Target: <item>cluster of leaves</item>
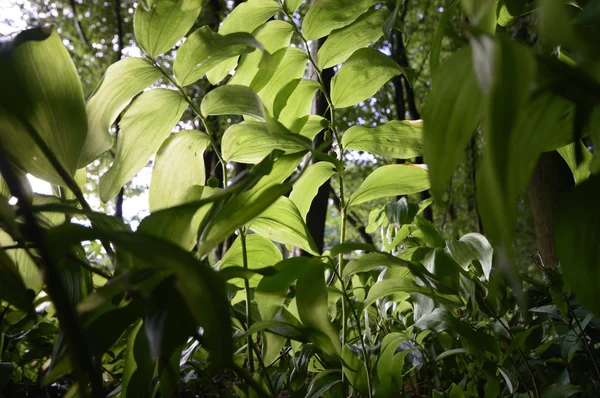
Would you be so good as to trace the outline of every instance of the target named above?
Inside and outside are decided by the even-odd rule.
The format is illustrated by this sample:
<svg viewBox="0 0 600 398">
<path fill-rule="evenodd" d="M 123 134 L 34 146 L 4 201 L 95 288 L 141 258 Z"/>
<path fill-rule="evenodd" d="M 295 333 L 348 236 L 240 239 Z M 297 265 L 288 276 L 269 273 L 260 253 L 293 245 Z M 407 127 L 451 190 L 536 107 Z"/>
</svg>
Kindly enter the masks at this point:
<svg viewBox="0 0 600 398">
<path fill-rule="evenodd" d="M 296 14 L 302 0 L 249 0 L 238 5 L 215 32 L 206 25 L 190 32 L 202 8 L 202 0 L 145 0 L 136 7 L 133 34 L 144 55 L 113 62 L 87 103 L 75 66 L 55 29 L 27 29 L 0 48 L 0 101 L 0 295 L 3 305 L 0 347 L 0 385 L 34 382 L 67 387 L 69 396 L 173 396 L 177 391 L 240 396 L 393 396 L 401 394 L 440 396 L 566 396 L 598 389 L 600 378 L 594 355 L 600 321 L 573 297 L 560 272 L 544 266 L 522 289 L 520 276 L 510 269 L 512 232 L 518 202 L 540 153 L 557 149 L 571 167 L 577 184 L 556 216 L 557 251 L 567 279 L 584 305 L 598 313 L 593 294 L 598 256 L 597 159 L 580 141 L 597 139 L 594 31 L 597 1 L 573 7 L 551 0 L 539 10 L 527 2 L 462 1 L 471 42 L 440 65 L 439 55 L 446 19 L 435 32 L 431 52 L 432 90 L 424 109 L 424 121 L 393 121 L 373 127 L 355 125 L 341 132 L 336 113 L 367 100 L 392 78 L 411 73 L 370 45 L 394 28 L 403 4 L 389 10 L 374 0 L 315 0 L 301 19 Z M 498 250 L 480 233 L 446 241 L 423 213 L 432 200 L 414 202 L 411 195 L 430 189 L 440 198 L 468 140 L 479 129 L 485 141 L 478 185 L 478 202 L 485 228 Z M 119 218 L 91 210 L 80 187 L 86 166 L 115 147 L 114 160 L 98 184 L 101 201 L 108 202 L 155 156 L 149 194 L 151 212 L 134 231 Z M 319 187 L 332 178 L 338 183 L 341 219 L 339 244 L 322 254 L 315 245 L 305 221 Z M 560 48 L 560 56 L 551 58 L 493 32 L 523 13 L 538 13 L 540 30 L 550 49 Z M 371 212 L 367 232 L 381 233 L 382 248 L 346 240 L 347 214 L 357 205 L 404 195 Z M 348 150 L 405 162 L 376 167 L 350 195 L 345 181 Z M 44 196 L 30 192 L 26 172 L 56 185 L 57 196 Z M 222 182 L 209 177 L 203 157 L 208 150 L 215 153 L 222 169 Z M 220 138 L 211 131 L 210 116 L 238 116 Z M 196 101 L 186 89 L 203 77 L 216 87 Z M 192 112 L 201 129 L 172 132 L 186 110 Z M 314 95 L 322 95 L 328 105 L 328 116 L 311 114 Z M 103 245 L 103 260 L 86 256 L 85 247 L 90 240 Z M 176 47 L 171 71 L 156 59 Z M 214 250 L 233 235 L 235 239 L 221 258 L 215 259 Z M 284 258 L 284 247 L 301 249 L 309 255 Z M 246 164 L 246 171 L 232 177 L 227 164 Z M 336 67 L 330 87 L 324 83 L 323 70 Z M 309 51 L 309 41 L 325 40 L 316 55 Z M 322 133 L 325 143 L 314 148 L 313 139 Z M 429 167 L 409 161 L 424 155 Z M 562 17 L 574 7 L 578 14 L 573 20 Z M 112 124 L 119 123 L 119 137 L 110 134 Z"/>
</svg>

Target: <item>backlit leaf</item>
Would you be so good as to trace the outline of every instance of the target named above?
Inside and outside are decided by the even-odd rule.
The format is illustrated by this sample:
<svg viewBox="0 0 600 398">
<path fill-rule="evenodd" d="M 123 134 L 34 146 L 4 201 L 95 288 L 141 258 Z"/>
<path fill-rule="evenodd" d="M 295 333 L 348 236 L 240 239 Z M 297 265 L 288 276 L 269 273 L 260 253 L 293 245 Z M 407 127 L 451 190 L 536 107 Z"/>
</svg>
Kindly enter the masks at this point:
<svg viewBox="0 0 600 398">
<path fill-rule="evenodd" d="M 225 36 L 212 32 L 206 25 L 192 33 L 182 45 L 177 52 L 173 68 L 176 79 L 183 87 L 193 83 L 202 77 L 210 70 L 224 60 L 241 54 L 250 53 L 257 49 L 262 50 L 262 46 L 251 34 L 239 32 L 230 34 Z"/>
<path fill-rule="evenodd" d="M 35 142 L 30 131 L 31 128 L 47 146 L 67 173 L 73 177 L 80 164 L 80 159 L 87 135 L 87 121 L 82 86 L 73 62 L 59 35 L 53 27 L 43 27 L 24 31 L 0 47 L 0 93 L 0 143 L 11 160 L 22 167 L 25 171 L 55 184 L 65 186 L 64 181 Z"/>
<path fill-rule="evenodd" d="M 156 0 L 150 5 L 143 2 L 139 3 L 135 11 L 133 25 L 136 40 L 145 53 L 153 58 L 171 49 L 192 27 L 201 10 L 202 0 Z"/>
<path fill-rule="evenodd" d="M 477 260 L 481 263 L 485 277 L 488 279 L 491 271 L 492 265 L 493 249 L 490 243 L 483 235 L 476 233 L 469 233 L 460 238 L 458 241 L 446 241 L 447 248 L 450 254 L 454 259 L 462 268 L 467 269 L 472 261 Z"/>
<path fill-rule="evenodd" d="M 265 119 L 264 108 L 260 99 L 252 89 L 246 86 L 234 85 L 226 85 L 217 87 L 204 96 L 201 105 L 201 111 L 204 116 L 217 115 L 245 115 L 254 117 L 264 121 Z"/>
<path fill-rule="evenodd" d="M 246 236 L 247 261 L 249 269 L 258 269 L 273 265 L 282 260 L 282 255 L 279 249 L 269 240 L 261 236 L 254 234 L 250 234 Z M 223 257 L 216 265 L 220 270 L 230 267 L 244 267 L 241 241 L 238 236 Z M 260 275 L 256 275 L 249 279 L 250 287 L 256 287 L 262 278 Z M 239 279 L 232 282 L 237 285 L 243 287 L 244 285 Z"/>
<path fill-rule="evenodd" d="M 161 72 L 149 62 L 141 58 L 126 58 L 109 66 L 99 86 L 94 94 L 85 105 L 88 116 L 88 135 L 79 166 L 86 165 L 102 153 L 110 149 L 112 143 L 112 139 L 109 134 L 109 130 L 117 117 L 130 102 L 134 96 L 160 78 Z"/>
<path fill-rule="evenodd" d="M 305 220 L 313 200 L 317 194 L 320 187 L 336 172 L 334 166 L 328 162 L 318 162 L 309 166 L 308 166 L 303 175 L 297 180 L 289 197 L 296 206 L 303 220 Z"/>
<path fill-rule="evenodd" d="M 403 69 L 390 57 L 377 50 L 369 48 L 362 48 L 353 53 L 347 61 L 342 66 L 333 78 L 331 84 L 331 98 L 333 105 L 337 108 L 343 108 L 352 106 L 371 97 L 388 81 L 393 77 L 403 73 Z"/>
<path fill-rule="evenodd" d="M 295 205 L 289 198 L 281 197 L 266 210 L 262 213 L 250 224 L 249 228 L 258 234 L 268 238 L 276 242 L 300 248 L 315 255 L 318 255 L 317 248 L 301 215 Z"/>
<path fill-rule="evenodd" d="M 317 66 L 321 69 L 329 68 L 345 61 L 357 50 L 361 48 L 366 47 L 379 39 L 383 33 L 382 26 L 390 12 L 385 8 L 368 11 L 351 24 L 341 29 L 333 31 L 319 49 L 317 56 Z"/>
<path fill-rule="evenodd" d="M 406 195 L 423 191 L 429 189 L 429 173 L 424 169 L 415 165 L 399 164 L 395 165 L 387 165 L 378 168 L 368 176 L 365 179 L 358 189 L 353 193 L 348 202 L 348 207 L 376 199 L 392 196 Z"/>
<path fill-rule="evenodd" d="M 315 0 L 312 4 L 305 16 L 302 25 L 302 32 L 307 40 L 315 40 L 325 36 L 334 30 L 346 26 L 354 21 L 378 1 L 374 0 Z"/>
<path fill-rule="evenodd" d="M 106 202 L 116 196 L 122 186 L 134 177 L 148 162 L 150 157 L 157 152 L 163 141 L 167 138 L 187 107 L 187 103 L 178 92 L 166 89 L 154 89 L 144 93 L 136 99 L 125 113 L 120 122 L 121 132 L 114 163 L 108 171 L 101 177 L 99 186 L 101 199 Z"/>
<path fill-rule="evenodd" d="M 191 187 L 195 185 L 204 185 L 206 176 L 203 155 L 205 150 L 210 144 L 210 140 L 206 134 L 197 130 L 188 130 L 172 135 L 163 142 L 156 155 L 149 190 L 149 203 L 150 211 L 155 211 L 164 208 L 172 207 L 183 203 Z"/>
<path fill-rule="evenodd" d="M 249 121 L 245 121 L 240 123 L 231 125 L 224 133 L 221 144 L 223 156 L 226 161 L 231 161 L 254 164 L 259 162 L 266 156 L 274 150 L 279 149 L 287 153 L 293 153 L 305 150 L 305 146 L 302 145 L 289 134 L 275 134 L 270 132 L 266 124 L 262 122 Z"/>
<path fill-rule="evenodd" d="M 265 51 L 272 55 L 279 50 L 288 46 L 293 33 L 293 28 L 291 24 L 287 22 L 279 20 L 272 20 L 267 22 L 256 30 L 253 34 L 256 40 L 261 43 Z M 253 79 L 259 71 L 259 67 L 265 54 L 258 49 L 251 53 L 242 55 L 238 66 L 235 73 L 227 84 L 250 86 Z"/>
<path fill-rule="evenodd" d="M 400 159 L 406 159 L 416 157 L 422 155 L 423 138 L 422 137 L 422 121 L 392 121 L 383 125 L 375 127 L 352 126 L 343 135 L 342 142 L 345 149 L 365 151 L 377 155 Z"/>
</svg>

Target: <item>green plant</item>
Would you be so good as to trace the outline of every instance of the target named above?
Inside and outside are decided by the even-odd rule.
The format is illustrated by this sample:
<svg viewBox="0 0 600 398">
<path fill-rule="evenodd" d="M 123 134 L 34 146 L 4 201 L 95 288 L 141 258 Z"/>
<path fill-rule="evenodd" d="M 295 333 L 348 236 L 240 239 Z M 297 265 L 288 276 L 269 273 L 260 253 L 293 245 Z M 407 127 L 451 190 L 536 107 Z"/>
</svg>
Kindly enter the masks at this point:
<svg viewBox="0 0 600 398">
<path fill-rule="evenodd" d="M 108 68 L 99 86 L 86 104 L 77 73 L 55 29 L 31 28 L 0 47 L 0 114 L 0 297 L 2 304 L 0 387 L 15 382 L 47 382 L 73 396 L 172 396 L 182 391 L 229 396 L 440 396 L 567 396 L 595 391 L 600 382 L 595 343 L 600 322 L 572 294 L 560 271 L 541 263 L 533 273 L 511 269 L 513 228 L 518 200 L 541 152 L 558 149 L 579 183 L 556 213 L 556 248 L 567 279 L 584 305 L 597 312 L 593 293 L 597 261 L 596 158 L 579 140 L 595 139 L 595 50 L 582 32 L 595 24 L 591 1 L 573 21 L 562 20 L 563 2 L 551 0 L 539 10 L 540 32 L 551 49 L 561 44 L 561 58 L 549 58 L 494 31 L 533 8 L 524 2 L 461 2 L 471 24 L 462 32 L 471 42 L 440 64 L 439 51 L 431 50 L 432 88 L 424 109 L 424 121 L 392 121 L 376 127 L 354 126 L 343 132 L 337 114 L 370 98 L 391 79 L 402 74 L 409 82 L 413 73 L 370 45 L 400 26 L 401 1 L 389 11 L 372 0 L 316 0 L 303 15 L 296 13 L 303 1 L 247 0 L 232 10 L 216 33 L 205 25 L 190 32 L 203 5 L 200 0 L 147 0 L 135 10 L 134 33 L 144 57 L 121 59 Z M 430 189 L 439 201 L 466 145 L 476 130 L 486 141 L 478 181 L 478 202 L 487 237 L 475 232 L 448 241 L 423 214 L 433 200 L 417 200 L 415 194 Z M 155 156 L 149 193 L 150 211 L 135 230 L 118 218 L 92 210 L 82 191 L 80 178 L 89 162 L 110 152 L 113 165 L 99 178 L 99 198 L 107 203 Z M 321 254 L 306 225 L 307 215 L 320 186 L 331 179 L 335 182 L 341 219 L 338 244 Z M 367 233 L 380 232 L 382 247 L 347 240 L 348 214 L 357 206 L 401 196 L 371 211 Z M 347 154 L 351 149 L 402 162 L 375 167 L 354 192 L 347 192 Z M 56 195 L 44 196 L 30 192 L 26 172 L 55 184 Z M 219 137 L 212 129 L 211 118 L 224 115 L 243 116 Z M 203 77 L 216 87 L 197 100 L 188 87 Z M 185 112 L 191 112 L 201 131 L 175 128 Z M 327 115 L 310 114 L 315 94 L 327 101 Z M 213 151 L 222 171 L 206 170 L 204 155 Z M 441 23 L 431 46 L 439 49 L 445 32 Z M 219 259 L 214 250 L 233 236 L 233 242 Z M 161 62 L 162 53 L 176 51 L 172 66 Z M 285 247 L 304 250 L 306 256 L 288 257 Z M 326 38 L 316 55 L 310 51 L 310 42 Z M 242 174 L 228 169 L 229 164 L 249 164 Z M 329 85 L 323 71 L 339 64 Z M 411 162 L 424 154 L 428 167 Z M 116 122 L 120 134 L 109 134 Z"/>
</svg>

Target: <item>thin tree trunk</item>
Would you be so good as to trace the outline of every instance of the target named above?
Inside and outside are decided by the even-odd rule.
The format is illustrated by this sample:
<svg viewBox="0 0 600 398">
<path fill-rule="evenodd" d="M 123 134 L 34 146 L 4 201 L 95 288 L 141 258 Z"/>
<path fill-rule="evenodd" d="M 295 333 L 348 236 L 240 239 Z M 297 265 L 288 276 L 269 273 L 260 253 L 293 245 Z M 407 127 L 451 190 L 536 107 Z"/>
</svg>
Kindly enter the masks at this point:
<svg viewBox="0 0 600 398">
<path fill-rule="evenodd" d="M 327 215 L 329 196 L 330 182 L 326 181 L 319 189 L 312 203 L 306 219 L 308 229 L 315 242 L 317 248 L 319 252 L 323 252 L 324 242 L 324 234 Z M 319 92 L 313 102 L 313 113 L 324 117 L 329 120 L 328 111 L 328 104 L 324 95 Z M 322 71 L 323 83 L 328 92 L 330 89 L 330 83 L 334 74 L 333 69 L 329 68 Z M 313 147 L 316 148 L 324 142 L 325 138 L 324 131 L 317 135 L 313 141 Z M 324 39 L 319 39 L 310 50 L 315 58 L 318 50 L 324 41 Z M 323 150 L 326 152 L 331 148 L 328 147 Z M 306 251 L 301 255 L 307 255 Z"/>
<path fill-rule="evenodd" d="M 571 189 L 574 184 L 573 176 L 569 168 L 557 151 L 542 153 L 537 163 L 531 178 L 528 189 L 531 208 L 539 251 L 545 267 L 555 268 L 558 262 L 555 250 L 554 241 L 554 228 L 556 212 L 558 209 L 558 202 L 561 194 Z"/>
</svg>

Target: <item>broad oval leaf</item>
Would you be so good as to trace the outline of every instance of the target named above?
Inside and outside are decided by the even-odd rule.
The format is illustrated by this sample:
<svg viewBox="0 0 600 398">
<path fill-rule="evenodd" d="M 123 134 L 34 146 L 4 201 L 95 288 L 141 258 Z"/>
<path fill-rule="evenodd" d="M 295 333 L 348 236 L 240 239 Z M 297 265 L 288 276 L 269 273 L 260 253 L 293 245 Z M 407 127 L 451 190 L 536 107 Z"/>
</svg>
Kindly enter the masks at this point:
<svg viewBox="0 0 600 398">
<path fill-rule="evenodd" d="M 116 196 L 122 186 L 132 178 L 147 164 L 149 159 L 160 147 L 163 141 L 167 138 L 187 107 L 187 103 L 178 92 L 166 89 L 154 89 L 143 93 L 138 97 L 124 114 L 120 123 L 121 131 L 114 163 L 111 167 L 100 179 L 99 187 L 101 200 L 106 202 Z"/>
<path fill-rule="evenodd" d="M 149 86 L 161 77 L 161 71 L 143 58 L 126 58 L 109 66 L 99 86 L 94 94 L 87 102 L 86 109 L 88 116 L 88 135 L 79 164 L 80 167 L 85 166 L 102 153 L 110 149 L 112 141 L 108 131 L 118 116 L 130 102 L 134 96 Z"/>
<path fill-rule="evenodd" d="M 193 26 L 200 12 L 202 4 L 202 0 L 155 0 L 150 3 L 145 1 L 139 2 L 134 14 L 134 31 L 136 40 L 145 53 L 153 58 L 171 49 Z"/>
<path fill-rule="evenodd" d="M 300 248 L 314 255 L 318 255 L 318 250 L 302 217 L 295 205 L 288 197 L 281 197 L 266 210 L 253 220 L 249 227 L 253 231 L 276 242 Z"/>
<path fill-rule="evenodd" d="M 256 87 L 257 93 L 263 102 L 265 109 L 273 116 L 275 98 L 282 88 L 292 80 L 300 78 L 304 75 L 308 60 L 308 55 L 302 50 L 298 48 L 290 47 L 277 51 L 282 53 L 282 59 L 272 71 L 273 71 L 266 84 L 262 88 Z M 250 86 L 254 88 L 254 80 Z"/>
<path fill-rule="evenodd" d="M 485 276 L 489 281 L 489 276 L 491 271 L 492 265 L 493 249 L 490 243 L 483 235 L 476 233 L 469 233 L 460 238 L 458 241 L 446 241 L 447 248 L 450 254 L 461 267 L 466 269 L 473 260 L 477 260 L 481 263 Z"/>
<path fill-rule="evenodd" d="M 252 270 L 262 268 L 276 264 L 282 260 L 282 255 L 280 251 L 270 240 L 255 234 L 250 234 L 246 236 L 246 250 L 248 269 Z M 230 267 L 244 267 L 243 260 L 242 245 L 239 235 L 216 266 L 220 270 Z M 255 288 L 263 276 L 255 274 L 248 280 L 250 287 Z M 244 283 L 240 279 L 229 282 L 238 286 L 243 287 Z"/>
<path fill-rule="evenodd" d="M 395 278 L 391 279 L 387 279 L 376 283 L 371 287 L 363 305 L 366 307 L 374 303 L 378 299 L 391 294 L 400 293 L 418 293 L 433 298 L 442 304 L 455 305 L 463 305 L 462 300 L 458 296 L 443 294 L 438 294 L 431 288 L 423 286 L 417 285 L 413 279 L 407 278 Z"/>
<path fill-rule="evenodd" d="M 317 194 L 319 189 L 336 171 L 333 165 L 328 162 L 318 162 L 309 166 L 308 166 L 303 175 L 297 180 L 289 197 L 295 204 L 303 219 L 306 220 L 306 217 L 309 211 L 313 200 Z"/>
<path fill-rule="evenodd" d="M 345 265 L 342 271 L 342 278 L 347 278 L 358 272 L 367 272 L 371 270 L 382 266 L 389 267 L 403 267 L 408 269 L 409 264 L 408 261 L 401 259 L 387 253 L 368 253 L 362 255 L 356 259 L 352 260 Z"/>
<path fill-rule="evenodd" d="M 219 34 L 224 35 L 239 32 L 251 33 L 261 26 L 281 9 L 281 6 L 273 0 L 248 0 L 235 7 L 229 15 L 228 15 L 219 29 Z M 222 62 L 210 71 L 207 75 L 207 77 L 211 84 L 215 85 L 221 81 L 225 76 L 235 69 L 239 58 L 236 56 Z"/>
<path fill-rule="evenodd" d="M 377 155 L 399 159 L 404 159 L 413 158 L 422 155 L 422 121 L 399 121 L 395 120 L 380 126 L 370 128 L 361 126 L 354 126 L 348 129 L 342 136 L 342 143 L 345 149 L 365 151 Z"/>
<path fill-rule="evenodd" d="M 197 130 L 189 130 L 172 135 L 164 141 L 157 153 L 152 174 L 149 190 L 149 201 L 150 211 L 176 206 L 184 202 L 190 188 L 195 185 L 204 185 L 206 176 L 203 154 L 205 150 L 210 144 L 210 139 L 206 134 Z"/>
<path fill-rule="evenodd" d="M 471 51 L 468 47 L 458 51 L 449 58 L 433 78 L 431 91 L 428 97 L 423 110 L 424 127 L 424 155 L 430 171 L 433 195 L 438 198 L 446 191 L 448 181 L 464 155 L 464 149 L 480 122 L 482 111 L 482 98 L 473 69 Z"/>
<path fill-rule="evenodd" d="M 335 29 L 339 29 L 353 22 L 372 6 L 378 2 L 377 0 L 315 0 L 312 4 L 305 16 L 302 25 L 302 32 L 307 40 L 315 40 L 327 35 Z"/>
<path fill-rule="evenodd" d="M 331 85 L 331 98 L 333 105 L 337 108 L 343 108 L 352 106 L 371 97 L 389 80 L 393 77 L 403 73 L 403 69 L 390 57 L 377 50 L 370 48 L 364 48 L 356 51 L 350 57 L 342 66 L 332 80 Z"/>
<path fill-rule="evenodd" d="M 214 32 L 209 27 L 204 26 L 191 34 L 181 46 L 177 52 L 173 68 L 175 77 L 180 85 L 185 86 L 193 83 L 204 76 L 207 72 L 224 60 L 238 55 L 252 52 L 256 49 L 262 50 L 262 45 L 250 34 L 241 32 L 229 34 L 224 36 Z"/>
<path fill-rule="evenodd" d="M 31 314 L 35 312 L 33 304 L 34 295 L 32 291 L 27 289 L 18 269 L 4 250 L 0 250 L 0 299 L 4 300 L 25 312 Z"/>
<path fill-rule="evenodd" d="M 252 89 L 248 87 L 239 85 L 227 85 L 220 86 L 209 92 L 203 99 L 201 105 L 201 111 L 204 116 L 219 115 L 245 115 L 257 118 L 264 121 L 265 119 L 264 107 L 260 99 Z"/>
<path fill-rule="evenodd" d="M 71 58 L 60 37 L 53 27 L 45 27 L 23 31 L 12 40 L 5 43 L 0 48 L 0 121 L 0 144 L 7 149 L 7 155 L 27 172 L 55 184 L 63 186 L 66 184 L 36 143 L 32 134 L 36 133 L 46 145 L 67 173 L 73 177 L 79 166 L 81 154 L 87 137 L 87 121 L 82 86 Z"/>
<path fill-rule="evenodd" d="M 286 127 L 290 128 L 300 119 L 305 117 L 311 113 L 315 93 L 320 89 L 320 85 L 317 81 L 302 78 L 293 80 L 280 89 L 274 100 L 273 107 L 273 116 Z"/>
<path fill-rule="evenodd" d="M 284 8 L 289 12 L 293 14 L 300 6 L 303 2 L 305 0 L 284 0 Z"/>
<path fill-rule="evenodd" d="M 305 270 L 299 277 L 296 283 L 296 302 L 300 319 L 305 326 L 312 328 L 319 332 L 313 336 L 315 344 L 328 353 L 332 355 L 341 355 L 341 350 L 339 336 L 329 319 L 328 312 L 328 294 L 325 283 L 324 270 L 324 265 L 318 260 L 310 260 L 305 266 Z"/>
<path fill-rule="evenodd" d="M 249 200 L 240 201 L 233 200 L 228 203 L 214 216 L 208 232 L 199 246 L 197 251 L 199 256 L 202 257 L 224 240 L 240 227 L 244 225 L 255 218 L 271 205 L 282 195 L 287 192 L 290 188 L 289 184 L 277 184 L 264 189 L 260 193 L 255 195 Z"/>
<path fill-rule="evenodd" d="M 379 39 L 383 34 L 382 26 L 389 14 L 388 9 L 382 8 L 381 9 L 368 11 L 351 24 L 341 29 L 332 32 L 320 48 L 317 54 L 317 65 L 320 69 L 324 69 L 332 67 L 344 62 L 357 50 L 361 48 L 366 47 Z"/>
<path fill-rule="evenodd" d="M 263 57 L 268 56 L 283 48 L 288 47 L 294 31 L 293 27 L 290 23 L 279 20 L 272 20 L 267 22 L 252 34 L 255 38 L 264 48 L 268 55 L 258 49 L 251 53 L 242 55 L 240 61 L 239 65 L 236 69 L 235 73 L 229 81 L 228 84 L 242 85 L 249 86 L 256 75 L 259 71 Z"/>
<path fill-rule="evenodd" d="M 221 144 L 223 156 L 226 161 L 231 161 L 254 164 L 259 162 L 266 156 L 274 150 L 279 149 L 287 153 L 294 153 L 302 151 L 306 149 L 304 145 L 300 144 L 291 134 L 279 134 L 270 132 L 265 122 L 245 121 L 231 126 L 224 133 Z"/>
<path fill-rule="evenodd" d="M 348 202 L 348 206 L 352 206 L 375 199 L 392 196 L 406 195 L 423 191 L 429 189 L 429 179 L 428 172 L 423 168 L 416 165 L 400 164 L 395 165 L 387 165 L 378 168 L 368 176 L 353 194 Z"/>
</svg>

